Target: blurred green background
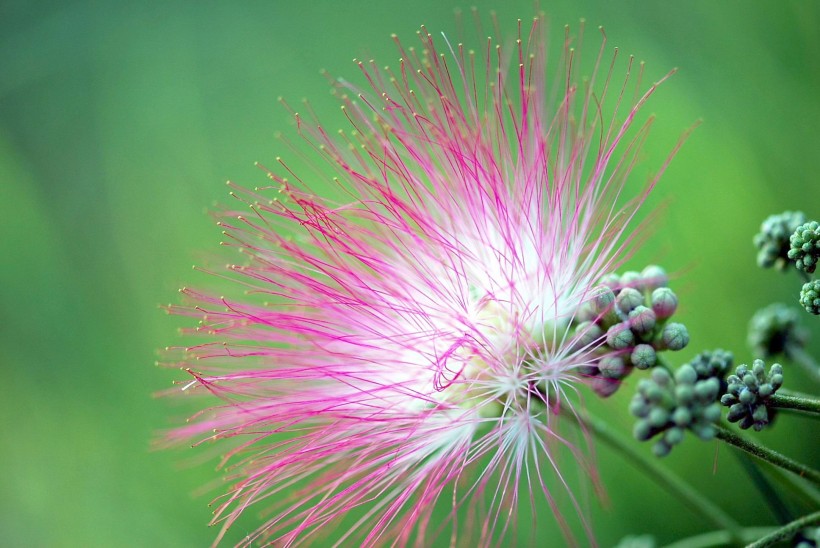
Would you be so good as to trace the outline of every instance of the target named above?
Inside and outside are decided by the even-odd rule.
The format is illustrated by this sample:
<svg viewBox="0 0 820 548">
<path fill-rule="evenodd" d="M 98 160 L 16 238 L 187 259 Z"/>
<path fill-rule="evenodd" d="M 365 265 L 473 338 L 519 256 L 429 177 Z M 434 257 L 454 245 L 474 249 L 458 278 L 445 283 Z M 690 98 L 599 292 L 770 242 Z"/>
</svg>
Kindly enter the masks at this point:
<svg viewBox="0 0 820 548">
<path fill-rule="evenodd" d="M 283 151 L 273 133 L 291 130 L 292 122 L 275 99 L 309 97 L 328 127 L 345 125 L 319 69 L 356 78 L 352 57 L 373 57 L 387 64 L 397 57 L 389 32 L 413 42 L 417 25 L 424 23 L 431 32 L 453 32 L 456 1 L 376 2 L 121 2 L 4 0 L 0 6 L 0 218 L 5 219 L 0 278 L 3 443 L 0 480 L 0 542 L 9 546 L 197 546 L 210 544 L 216 531 L 207 528 L 210 496 L 193 493 L 218 477 L 211 464 L 191 467 L 195 450 L 150 451 L 152 436 L 191 409 L 153 396 L 181 374 L 153 367 L 157 348 L 180 343 L 176 330 L 185 320 L 164 315 L 157 305 L 177 301 L 176 288 L 204 280 L 190 266 L 220 252 L 220 232 L 206 212 L 217 202 L 227 202 L 225 179 L 252 187 L 266 180 L 252 162 L 270 163 Z M 681 132 L 699 118 L 704 121 L 679 154 L 650 202 L 667 206 L 654 235 L 634 260 L 636 267 L 655 260 L 679 275 L 674 286 L 682 296 L 681 320 L 687 324 L 694 342 L 679 357 L 686 360 L 701 349 L 722 346 L 748 361 L 744 330 L 751 313 L 774 300 L 796 301 L 798 277 L 755 269 L 751 238 L 765 215 L 796 207 L 818 219 L 820 191 L 820 2 L 731 2 L 545 1 L 554 29 L 587 17 L 591 29 L 604 24 L 611 44 L 646 61 L 651 79 L 676 66 L 681 69 L 648 106 L 660 118 L 646 155 L 656 166 Z M 628 533 L 654 533 L 663 541 L 705 529 L 692 514 L 605 448 L 598 448 L 598 462 L 610 503 L 592 505 L 599 542 L 606 547 Z M 747 524 L 764 525 L 774 520 L 726 448 L 689 440 L 665 461 Z M 790 418 L 764 437 L 770 444 L 806 461 L 817 460 L 817 437 L 803 433 L 808 423 Z M 515 19 L 533 15 L 531 1 L 479 2 L 481 10 L 496 9 L 503 28 L 514 33 Z M 625 392 L 601 405 L 625 433 L 630 429 Z M 228 536 L 226 544 L 237 540 L 257 522 L 250 514 Z M 795 372 L 786 383 L 797 388 L 804 378 Z"/>
</svg>

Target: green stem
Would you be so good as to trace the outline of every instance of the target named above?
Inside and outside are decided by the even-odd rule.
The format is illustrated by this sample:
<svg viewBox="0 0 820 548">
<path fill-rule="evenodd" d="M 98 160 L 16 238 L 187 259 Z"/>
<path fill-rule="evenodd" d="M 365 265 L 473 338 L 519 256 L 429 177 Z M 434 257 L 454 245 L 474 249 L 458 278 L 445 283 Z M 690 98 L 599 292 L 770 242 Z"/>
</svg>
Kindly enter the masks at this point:
<svg viewBox="0 0 820 548">
<path fill-rule="evenodd" d="M 779 541 L 793 538 L 795 534 L 805 527 L 820 524 L 820 511 L 818 511 L 793 521 L 757 540 L 757 541 L 749 545 L 745 548 L 765 548 L 773 545 Z"/>
<path fill-rule="evenodd" d="M 679 540 L 665 546 L 665 548 L 711 548 L 717 546 L 727 546 L 732 540 L 729 531 L 720 530 L 701 534 Z M 742 529 L 740 532 L 743 544 L 752 542 L 773 531 L 774 527 L 752 527 Z"/>
<path fill-rule="evenodd" d="M 820 414 L 820 401 L 811 397 L 800 395 L 772 394 L 767 400 L 767 404 L 773 407 L 785 409 L 790 409 L 809 413 Z"/>
<path fill-rule="evenodd" d="M 820 524 L 820 512 L 816 512 L 791 522 L 779 528 L 769 527 L 752 527 L 740 529 L 740 533 L 744 543 L 751 543 L 745 548 L 766 548 L 781 540 L 786 540 L 791 538 L 804 527 Z M 727 545 L 732 541 L 729 531 L 719 530 L 685 538 L 667 545 L 665 548 L 708 548 Z"/>
<path fill-rule="evenodd" d="M 767 463 L 768 472 L 776 477 L 780 482 L 784 484 L 805 504 L 814 507 L 820 507 L 820 492 L 815 485 L 809 482 L 804 478 L 797 476 L 778 467 Z"/>
<path fill-rule="evenodd" d="M 816 383 L 820 383 L 820 365 L 801 347 L 793 345 L 788 345 L 784 350 L 784 354 L 790 359 L 802 367 L 808 374 L 811 379 Z"/>
<path fill-rule="evenodd" d="M 815 483 L 820 485 L 820 472 L 808 466 L 798 462 L 775 451 L 744 438 L 736 433 L 719 425 L 716 424 L 716 437 L 760 459 L 790 471 Z"/>
<path fill-rule="evenodd" d="M 608 424 L 588 414 L 577 414 L 563 406 L 561 412 L 564 417 L 574 420 L 582 428 L 592 433 L 599 439 L 621 454 L 630 463 L 672 493 L 692 510 L 711 522 L 717 527 L 726 531 L 733 545 L 744 545 L 740 525 L 713 502 L 696 491 L 687 483 L 654 460 L 649 458 L 634 448 L 634 442 L 625 439 L 619 434 L 610 428 Z"/>
</svg>

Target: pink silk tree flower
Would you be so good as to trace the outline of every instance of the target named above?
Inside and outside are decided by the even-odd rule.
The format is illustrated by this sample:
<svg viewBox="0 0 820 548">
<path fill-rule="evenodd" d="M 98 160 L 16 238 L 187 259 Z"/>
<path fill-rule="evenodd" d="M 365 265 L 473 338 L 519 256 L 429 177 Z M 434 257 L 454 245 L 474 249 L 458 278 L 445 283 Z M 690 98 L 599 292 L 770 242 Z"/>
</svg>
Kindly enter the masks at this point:
<svg viewBox="0 0 820 548">
<path fill-rule="evenodd" d="M 172 363 L 193 375 L 182 390 L 210 395 L 216 403 L 167 435 L 170 440 L 213 441 L 233 474 L 231 490 L 216 502 L 215 522 L 225 531 L 251 505 L 265 511 L 262 525 L 242 543 L 304 544 L 423 545 L 437 540 L 457 545 L 492 545 L 514 536 L 523 505 L 534 519 L 545 502 L 568 536 L 572 528 L 559 512 L 556 489 L 577 508 L 581 526 L 592 532 L 557 463 L 556 447 L 569 446 L 572 467 L 589 466 L 585 452 L 559 432 L 559 411 L 578 412 L 566 395 L 587 382 L 582 370 L 600 358 L 603 340 L 587 338 L 575 318 L 603 275 L 620 266 L 643 233 L 632 219 L 669 161 L 631 199 L 622 193 L 653 119 L 637 122 L 638 111 L 658 85 L 641 85 L 642 65 L 624 59 L 625 77 L 614 78 L 617 49 L 607 61 L 604 33 L 588 79 L 578 80 L 579 55 L 567 33 L 562 54 L 548 59 L 545 22 L 539 17 L 509 45 L 490 37 L 476 52 L 420 30 L 421 48 L 399 48 L 401 58 L 395 70 L 360 61 L 363 89 L 340 79 L 333 82 L 352 130 L 330 134 L 312 117 L 293 112 L 299 133 L 310 146 L 291 146 L 305 167 L 301 173 L 283 160 L 268 175 L 273 184 L 251 191 L 233 187 L 244 212 L 226 211 L 222 221 L 228 244 L 244 254 L 245 265 L 228 265 L 233 290 L 224 297 L 184 288 L 187 304 L 169 310 L 201 320 L 191 332 L 206 339 L 194 347 L 170 349 Z M 314 195 L 309 187 L 327 185 L 335 200 Z"/>
</svg>

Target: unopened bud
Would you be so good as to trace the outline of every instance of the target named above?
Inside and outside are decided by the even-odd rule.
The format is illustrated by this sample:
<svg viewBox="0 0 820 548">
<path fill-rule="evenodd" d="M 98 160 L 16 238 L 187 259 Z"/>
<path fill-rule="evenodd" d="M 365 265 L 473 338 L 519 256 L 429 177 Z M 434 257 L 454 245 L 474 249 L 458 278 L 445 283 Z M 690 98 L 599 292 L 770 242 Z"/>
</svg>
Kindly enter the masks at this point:
<svg viewBox="0 0 820 548">
<path fill-rule="evenodd" d="M 687 346 L 689 342 L 689 335 L 685 325 L 678 323 L 669 323 L 664 328 L 661 334 L 661 340 L 665 348 L 675 351 L 680 350 Z"/>
<path fill-rule="evenodd" d="M 639 344 L 634 348 L 630 357 L 632 364 L 639 369 L 647 369 L 652 367 L 656 364 L 657 356 L 655 350 L 651 345 L 645 344 Z"/>
<path fill-rule="evenodd" d="M 628 314 L 637 307 L 644 304 L 644 297 L 636 288 L 628 287 L 621 290 L 616 298 L 616 304 L 619 310 L 624 314 Z"/>
<path fill-rule="evenodd" d="M 651 303 L 652 309 L 655 313 L 658 319 L 665 319 L 671 317 L 677 309 L 678 303 L 678 299 L 676 295 L 671 289 L 664 287 L 653 290 L 651 298 Z"/>
<path fill-rule="evenodd" d="M 634 336 L 627 323 L 619 323 L 610 327 L 606 335 L 607 344 L 613 349 L 618 350 L 629 348 L 634 345 Z"/>
</svg>

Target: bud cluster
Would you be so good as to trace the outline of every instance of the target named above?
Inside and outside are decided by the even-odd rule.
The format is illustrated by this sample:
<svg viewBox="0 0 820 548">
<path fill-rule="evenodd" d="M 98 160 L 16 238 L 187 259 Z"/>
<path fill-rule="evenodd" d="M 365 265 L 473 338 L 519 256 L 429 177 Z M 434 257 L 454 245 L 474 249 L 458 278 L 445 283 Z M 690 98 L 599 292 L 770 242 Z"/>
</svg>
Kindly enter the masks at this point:
<svg viewBox="0 0 820 548">
<path fill-rule="evenodd" d="M 815 280 L 805 283 L 801 289 L 799 302 L 806 310 L 808 312 L 814 315 L 820 315 L 820 279 L 815 279 Z"/>
<path fill-rule="evenodd" d="M 697 373 L 698 380 L 705 380 L 711 378 L 717 378 L 721 385 L 721 394 L 725 392 L 726 386 L 725 378 L 732 366 L 734 357 L 731 352 L 720 349 L 716 349 L 711 351 L 705 351 L 699 354 L 692 359 L 689 364 Z"/>
<path fill-rule="evenodd" d="M 633 429 L 634 436 L 640 441 L 646 441 L 656 436 L 661 435 L 653 446 L 653 451 L 658 457 L 667 455 L 673 447 L 683 440 L 685 430 L 689 430 L 703 440 L 710 440 L 717 434 L 713 425 L 720 417 L 720 406 L 717 401 L 721 386 L 720 378 L 716 376 L 701 378 L 697 369 L 691 364 L 684 364 L 673 375 L 664 368 L 654 368 L 649 379 L 642 379 L 638 384 L 638 389 L 630 404 L 630 412 L 638 418 Z M 708 357 L 698 364 L 710 367 L 712 360 Z M 714 361 L 714 370 L 720 370 L 720 358 Z"/>
<path fill-rule="evenodd" d="M 790 248 L 788 252 L 788 258 L 794 261 L 798 269 L 812 274 L 815 271 L 817 263 L 820 258 L 820 224 L 816 221 L 812 221 L 803 224 L 796 228 L 790 238 Z"/>
<path fill-rule="evenodd" d="M 766 268 L 774 267 L 780 270 L 785 270 L 789 264 L 790 237 L 799 226 L 806 222 L 805 213 L 798 211 L 786 211 L 780 214 L 770 216 L 763 221 L 759 233 L 755 235 L 753 241 L 758 250 L 757 262 L 758 266 Z"/>
<path fill-rule="evenodd" d="M 750 321 L 747 340 L 754 356 L 765 358 L 788 352 L 789 348 L 801 348 L 806 344 L 808 337 L 808 332 L 800 323 L 800 314 L 797 310 L 780 303 L 775 303 L 756 312 Z"/>
<path fill-rule="evenodd" d="M 731 422 L 739 422 L 739 426 L 743 429 L 753 427 L 755 431 L 760 431 L 769 423 L 771 411 L 767 408 L 767 400 L 783 385 L 783 371 L 781 365 L 776 363 L 772 365 L 767 374 L 764 362 L 758 359 L 754 361 L 751 370 L 745 365 L 738 366 L 735 374 L 728 377 L 727 391 L 721 398 L 721 403 L 729 408 L 727 419 Z"/>
<path fill-rule="evenodd" d="M 810 280 L 809 275 L 814 273 L 820 260 L 820 221 L 807 221 L 805 215 L 801 212 L 786 211 L 781 214 L 768 217 L 761 225 L 761 232 L 755 235 L 753 240 L 758 250 L 758 265 L 762 267 L 774 266 L 781 270 L 785 270 L 791 261 L 807 281 L 802 287 L 799 302 L 811 314 L 820 316 L 820 280 Z"/>
<path fill-rule="evenodd" d="M 634 368 L 647 369 L 654 367 L 658 361 L 657 352 L 668 350 L 676 351 L 685 347 L 689 341 L 689 335 L 684 325 L 668 321 L 677 309 L 678 299 L 674 292 L 667 287 L 668 277 L 663 269 L 654 265 L 646 268 L 641 272 L 627 272 L 620 276 L 612 274 L 606 277 L 580 315 L 581 322 L 576 328 L 578 345 L 585 346 L 605 341 L 597 350 L 599 357 L 594 364 L 583 369 L 582 373 L 592 378 L 592 388 L 600 395 L 605 397 L 614 393 L 622 381 Z"/>
</svg>

